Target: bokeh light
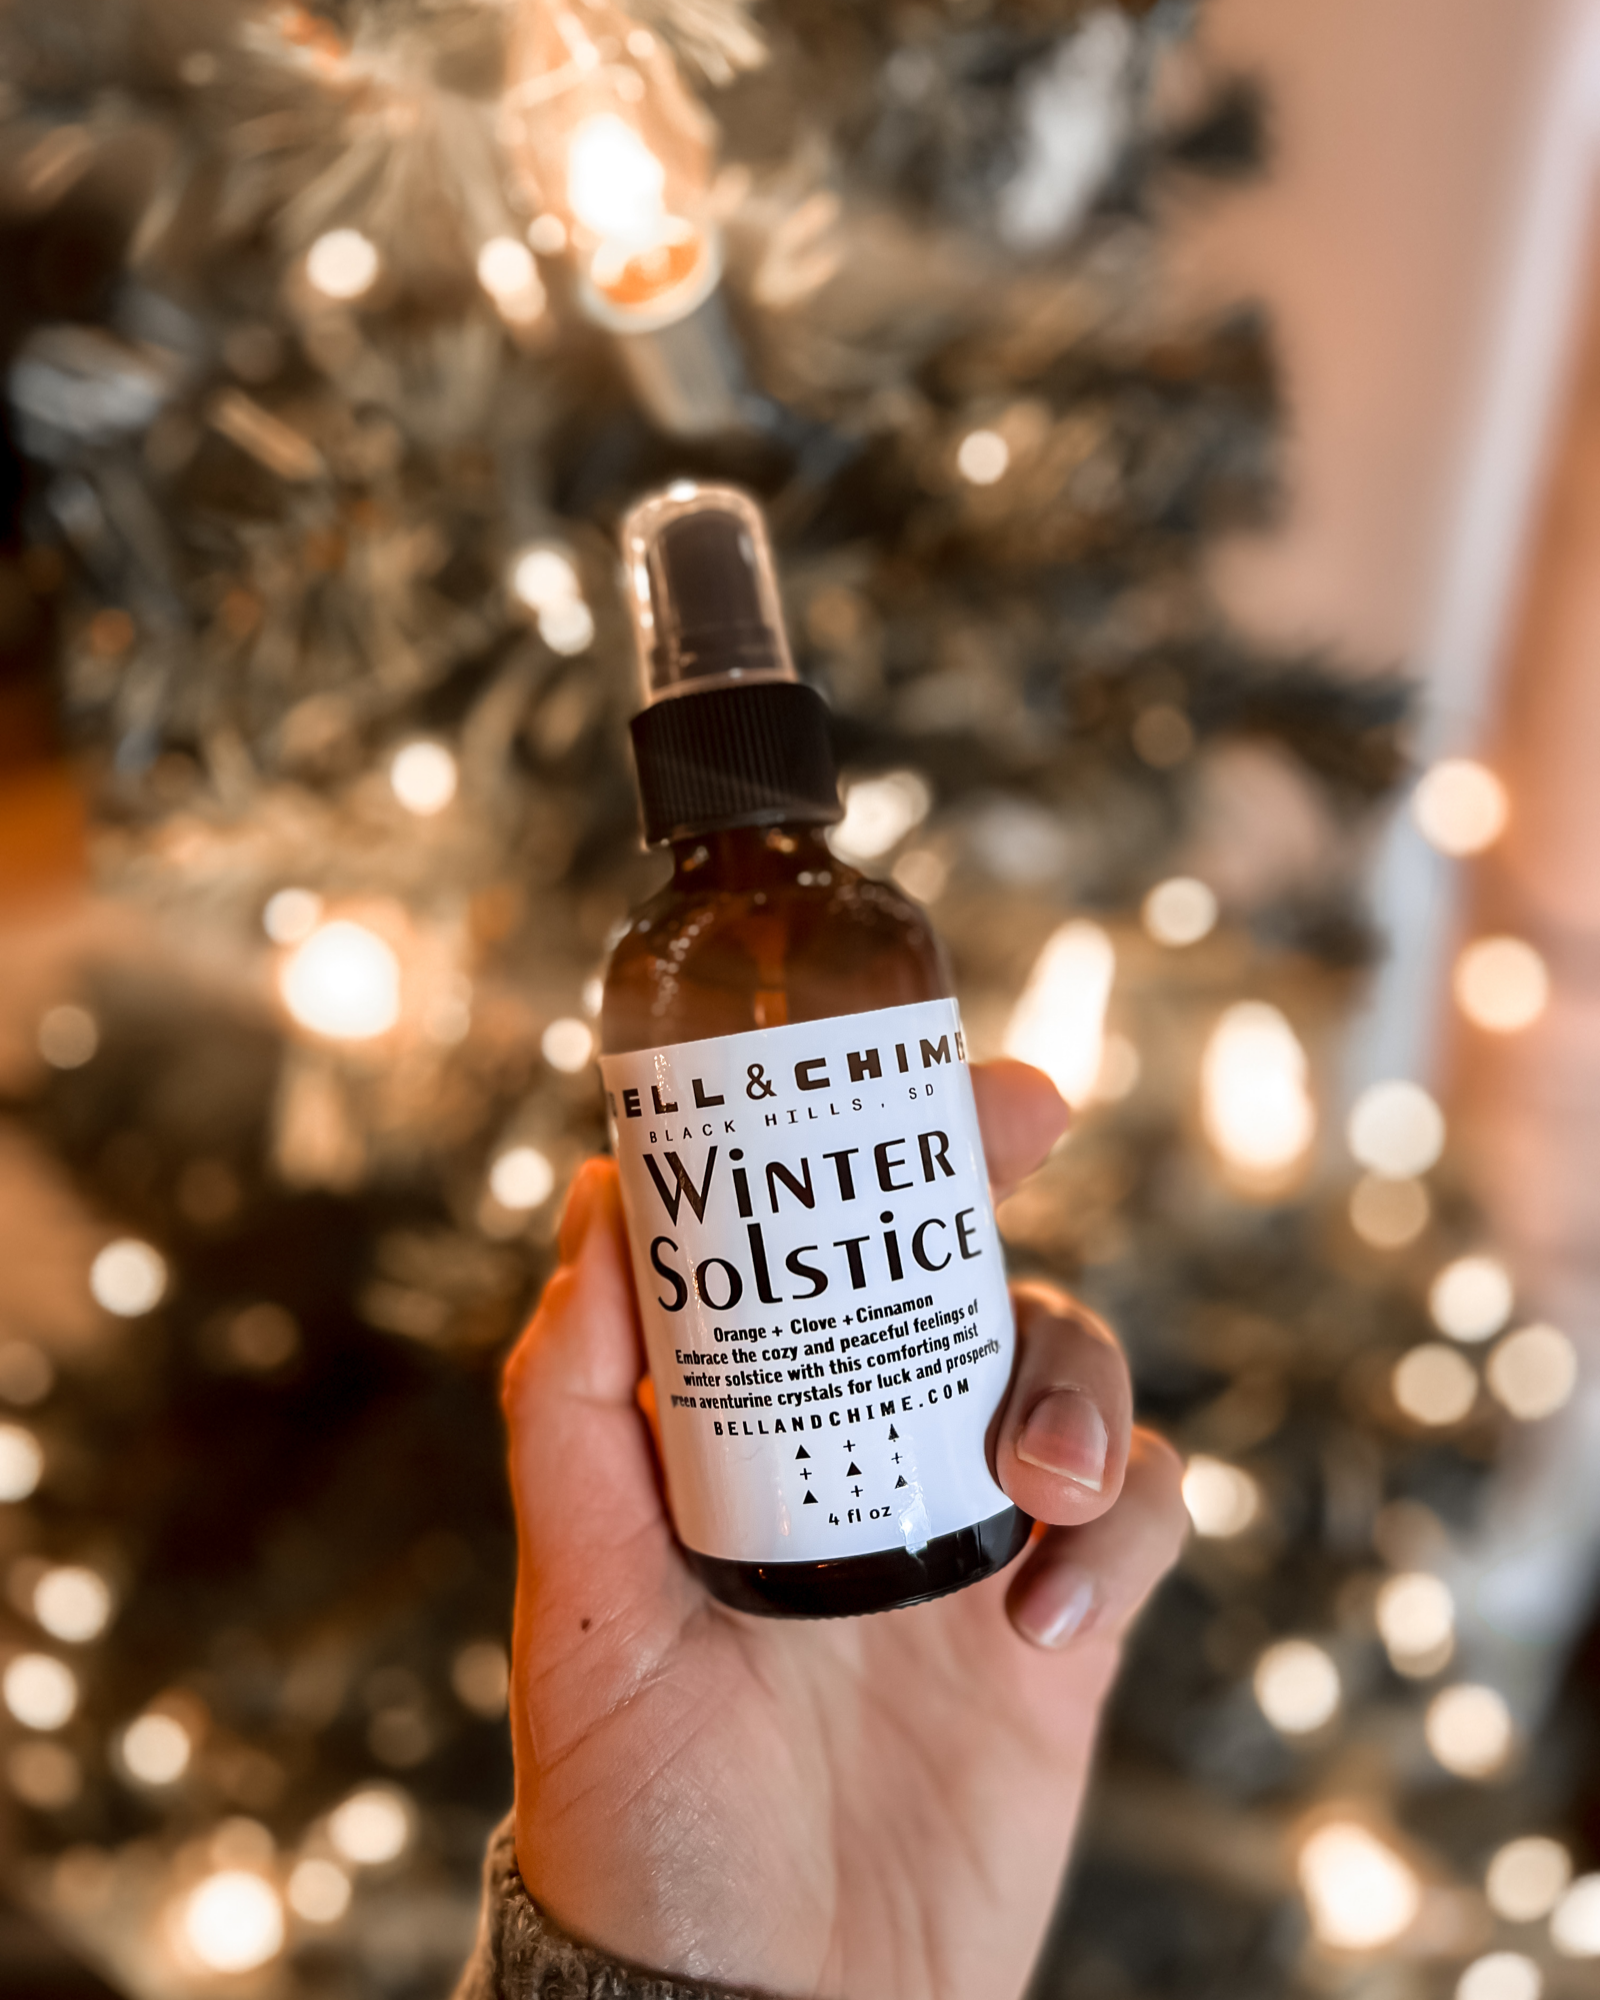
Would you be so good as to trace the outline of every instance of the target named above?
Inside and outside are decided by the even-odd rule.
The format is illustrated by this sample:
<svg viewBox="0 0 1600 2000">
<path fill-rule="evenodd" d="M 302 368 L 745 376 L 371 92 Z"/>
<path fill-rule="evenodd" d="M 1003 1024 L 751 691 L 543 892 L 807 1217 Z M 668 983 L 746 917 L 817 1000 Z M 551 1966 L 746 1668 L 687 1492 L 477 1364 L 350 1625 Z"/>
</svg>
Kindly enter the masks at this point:
<svg viewBox="0 0 1600 2000">
<path fill-rule="evenodd" d="M 1156 942 L 1173 947 L 1187 947 L 1206 937 L 1216 925 L 1218 914 L 1217 897 L 1207 884 L 1193 877 L 1173 877 L 1158 884 L 1146 895 L 1142 908 L 1142 921 L 1147 932 Z"/>
<path fill-rule="evenodd" d="M 1457 1985 L 1455 2000 L 1539 2000 L 1543 1989 L 1543 1977 L 1537 1963 L 1523 1954 L 1511 1952 L 1495 1952 L 1480 1957 L 1465 1968 Z"/>
<path fill-rule="evenodd" d="M 311 284 L 329 298 L 344 301 L 360 297 L 370 289 L 379 274 L 380 258 L 376 246 L 364 234 L 353 228 L 338 228 L 318 236 L 307 255 L 306 271 Z"/>
<path fill-rule="evenodd" d="M 575 656 L 587 650 L 595 636 L 595 622 L 588 604 L 580 597 L 547 605 L 537 614 L 537 628 L 541 638 L 551 650 L 562 656 Z"/>
<path fill-rule="evenodd" d="M 1600 1957 L 1600 1873 L 1589 1873 L 1576 1880 L 1558 1902 L 1551 1918 L 1550 1931 L 1552 1943 L 1564 1956 L 1576 1958 Z"/>
<path fill-rule="evenodd" d="M 1089 1101 L 1102 1062 L 1105 1012 L 1115 973 L 1115 952 L 1110 937 L 1098 924 L 1077 919 L 1055 930 L 1042 949 L 1010 1018 L 1004 1041 L 1004 1053 L 1043 1069 L 1069 1103 L 1080 1107 Z"/>
<path fill-rule="evenodd" d="M 1511 1840 L 1494 1853 L 1486 1870 L 1485 1891 L 1491 1910 L 1508 1921 L 1522 1924 L 1548 1916 L 1566 1890 L 1572 1876 L 1571 1856 L 1564 1845 L 1551 1837 L 1533 1835 Z"/>
<path fill-rule="evenodd" d="M 539 318 L 546 304 L 546 294 L 534 259 L 527 246 L 511 237 L 502 235 L 491 238 L 482 245 L 475 265 L 480 283 L 505 317 L 514 324 L 527 325 Z"/>
<path fill-rule="evenodd" d="M 491 1166 L 488 1178 L 490 1193 L 504 1208 L 514 1211 L 532 1210 L 547 1200 L 555 1185 L 555 1171 L 545 1155 L 531 1145 L 517 1145 L 507 1149 L 496 1157 Z"/>
<path fill-rule="evenodd" d="M 65 1565 L 48 1569 L 33 1588 L 32 1607 L 37 1622 L 53 1637 L 68 1643 L 84 1643 L 96 1638 L 105 1628 L 111 1616 L 112 1598 L 109 1586 L 97 1572 L 82 1566 Z"/>
<path fill-rule="evenodd" d="M 379 1866 L 398 1858 L 410 1841 L 412 1818 L 410 1806 L 404 1795 L 392 1787 L 372 1786 L 354 1792 L 329 1815 L 328 1832 L 334 1847 L 344 1859 L 359 1866 Z"/>
<path fill-rule="evenodd" d="M 1429 1704 L 1424 1721 L 1427 1743 L 1437 1761 L 1455 1776 L 1470 1779 L 1489 1778 L 1505 1766 L 1514 1744 L 1514 1728 L 1507 1703 L 1496 1690 L 1479 1684 L 1459 1683 L 1440 1691 Z"/>
<path fill-rule="evenodd" d="M 51 1067 L 60 1070 L 72 1070 L 87 1064 L 96 1053 L 99 1045 L 99 1030 L 94 1016 L 85 1008 L 71 1003 L 50 1007 L 41 1017 L 36 1032 L 36 1044 L 43 1060 Z"/>
<path fill-rule="evenodd" d="M 49 1654 L 22 1653 L 12 1657 L 0 1678 L 0 1695 L 12 1716 L 25 1727 L 45 1732 L 62 1727 L 76 1711 L 79 1695 L 77 1680 L 68 1665 Z"/>
<path fill-rule="evenodd" d="M 1477 940 L 1463 949 L 1454 968 L 1453 989 L 1459 1008 L 1474 1025 L 1496 1034 L 1514 1034 L 1531 1026 L 1545 1010 L 1549 997 L 1549 973 L 1540 954 L 1524 941 L 1511 937 L 1490 937 Z"/>
<path fill-rule="evenodd" d="M 136 1718 L 123 1731 L 119 1747 L 121 1760 L 128 1773 L 139 1783 L 154 1787 L 175 1783 L 189 1767 L 193 1748 L 189 1732 L 176 1717 L 153 1710 Z"/>
<path fill-rule="evenodd" d="M 933 800 L 927 781 L 914 771 L 900 770 L 854 781 L 845 788 L 843 819 L 827 833 L 829 847 L 846 862 L 861 862 L 876 859 L 890 850 L 926 817 Z"/>
<path fill-rule="evenodd" d="M 1256 1481 L 1241 1468 L 1202 1453 L 1189 1457 L 1182 1480 L 1183 1499 L 1196 1532 L 1205 1538 L 1229 1538 L 1243 1532 L 1261 1515 L 1261 1493 Z"/>
<path fill-rule="evenodd" d="M 1312 1733 L 1330 1721 L 1339 1708 L 1342 1693 L 1339 1672 L 1331 1656 L 1321 1647 L 1306 1639 L 1287 1639 L 1268 1648 L 1258 1659 L 1252 1680 L 1256 1698 L 1267 1720 L 1283 1735 L 1300 1735 Z"/>
<path fill-rule="evenodd" d="M 514 559 L 510 573 L 510 591 L 529 609 L 536 613 L 581 599 L 579 579 L 574 563 L 563 551 L 553 546 L 541 544 L 525 549 Z"/>
<path fill-rule="evenodd" d="M 281 1951 L 284 1940 L 283 1909 L 276 1890 L 262 1875 L 243 1869 L 222 1869 L 207 1877 L 188 1894 L 181 1908 L 180 1929 L 183 1942 L 202 1966 L 212 1971 L 234 1973 L 250 1971 L 269 1962 Z"/>
<path fill-rule="evenodd" d="M 1515 1292 L 1509 1272 L 1499 1260 L 1485 1255 L 1472 1255 L 1456 1259 L 1442 1268 L 1434 1279 L 1429 1292 L 1430 1313 L 1439 1330 L 1462 1342 L 1477 1342 L 1492 1336 L 1509 1321 Z"/>
<path fill-rule="evenodd" d="M 1427 1343 L 1411 1349 L 1395 1366 L 1390 1383 L 1397 1407 L 1417 1423 L 1431 1427 L 1445 1427 L 1459 1422 L 1469 1414 L 1477 1400 L 1478 1378 L 1470 1363 L 1456 1350 L 1439 1343 Z"/>
<path fill-rule="evenodd" d="M 344 919 L 321 925 L 285 959 L 279 975 L 280 992 L 291 1015 L 303 1026 L 335 1040 L 367 1040 L 383 1034 L 394 1026 L 400 1013 L 400 968 L 395 953 L 384 940 L 365 927 Z"/>
<path fill-rule="evenodd" d="M 1566 1334 L 1550 1324 L 1533 1323 L 1510 1334 L 1494 1348 L 1484 1372 L 1491 1392 L 1511 1415 L 1523 1421 L 1536 1421 L 1555 1413 L 1570 1400 L 1579 1378 L 1576 1348 Z"/>
<path fill-rule="evenodd" d="M 997 483 L 1009 468 L 1011 456 L 1010 449 L 1005 439 L 995 430 L 980 428 L 967 433 L 958 447 L 956 463 L 961 476 L 971 484 L 985 486 Z"/>
<path fill-rule="evenodd" d="M 0 1423 L 0 1503 L 20 1501 L 30 1496 L 37 1488 L 43 1473 L 44 1456 L 37 1439 L 24 1427 L 10 1423 Z"/>
<path fill-rule="evenodd" d="M 168 1272 L 165 1260 L 154 1247 L 136 1238 L 117 1239 L 103 1247 L 92 1262 L 88 1287 L 99 1306 L 119 1317 L 139 1317 L 149 1312 L 160 1302 L 167 1288 Z"/>
<path fill-rule="evenodd" d="M 1392 1664 L 1404 1675 L 1421 1678 L 1439 1671 L 1448 1663 L 1454 1648 L 1455 1607 L 1451 1591 L 1441 1579 L 1424 1571 L 1403 1572 L 1387 1578 L 1377 1593 L 1375 1613 L 1378 1629 Z"/>
<path fill-rule="evenodd" d="M 497 1720 L 506 1713 L 509 1684 L 509 1662 L 504 1646 L 497 1640 L 487 1639 L 470 1643 L 457 1653 L 451 1665 L 451 1685 L 457 1697 L 468 1710 L 484 1719 Z"/>
<path fill-rule="evenodd" d="M 1224 1011 L 1207 1042 L 1201 1069 L 1203 1123 L 1210 1140 L 1227 1163 L 1251 1175 L 1276 1176 L 1293 1167 L 1307 1151 L 1315 1134 L 1315 1111 L 1307 1085 L 1307 1055 L 1284 1014 L 1263 1002 L 1240 1002 Z"/>
<path fill-rule="evenodd" d="M 1493 772 L 1472 759 L 1447 759 L 1434 764 L 1419 781 L 1412 799 L 1413 816 L 1426 839 L 1440 852 L 1458 858 L 1482 852 L 1499 837 L 1508 820 L 1509 804 L 1504 784 Z"/>
<path fill-rule="evenodd" d="M 321 916 L 324 900 L 312 890 L 290 885 L 271 896 L 264 907 L 262 921 L 265 932 L 276 944 L 291 945 L 304 941 L 315 928 Z"/>
<path fill-rule="evenodd" d="M 1352 1190 L 1349 1205 L 1351 1225 L 1358 1237 L 1375 1249 L 1390 1250 L 1404 1247 L 1419 1238 L 1431 1219 L 1431 1201 L 1424 1183 L 1416 1179 L 1392 1179 L 1370 1172 L 1361 1176 Z"/>
<path fill-rule="evenodd" d="M 292 1869 L 286 1885 L 286 1897 L 291 1910 L 306 1921 L 319 1924 L 336 1923 L 349 1907 L 352 1893 L 350 1878 L 338 1864 L 325 1858 L 312 1856 L 301 1860 Z"/>
<path fill-rule="evenodd" d="M 593 1031 L 587 1023 L 577 1017 L 562 1017 L 550 1022 L 541 1038 L 541 1055 L 551 1067 L 568 1074 L 579 1074 L 587 1067 L 594 1053 L 595 1039 Z"/>
<path fill-rule="evenodd" d="M 1334 1821 L 1315 1830 L 1302 1845 L 1298 1859 L 1298 1875 L 1315 1933 L 1321 1942 L 1336 1949 L 1354 1951 L 1372 1950 L 1391 1943 L 1407 1930 L 1419 1912 L 1422 1891 L 1415 1872 L 1400 1855 L 1360 1823 Z"/>
<path fill-rule="evenodd" d="M 429 739 L 417 739 L 398 748 L 390 764 L 390 784 L 396 798 L 405 809 L 420 817 L 431 817 L 444 810 L 455 799 L 459 777 L 455 758 L 443 744 Z"/>
<path fill-rule="evenodd" d="M 1391 1179 L 1409 1179 L 1429 1171 L 1441 1156 L 1445 1140 L 1445 1120 L 1435 1100 L 1420 1086 L 1404 1080 L 1390 1080 L 1367 1087 L 1358 1097 L 1349 1116 L 1347 1135 L 1351 1153 L 1363 1167 Z"/>
</svg>

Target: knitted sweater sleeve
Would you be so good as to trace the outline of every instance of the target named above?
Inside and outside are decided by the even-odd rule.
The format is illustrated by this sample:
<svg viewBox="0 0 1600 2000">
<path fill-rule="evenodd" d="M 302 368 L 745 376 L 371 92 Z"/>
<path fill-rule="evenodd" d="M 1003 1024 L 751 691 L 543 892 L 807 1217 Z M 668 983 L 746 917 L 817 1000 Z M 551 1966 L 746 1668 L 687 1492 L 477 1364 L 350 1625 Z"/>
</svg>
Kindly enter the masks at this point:
<svg viewBox="0 0 1600 2000">
<path fill-rule="evenodd" d="M 538 1907 L 522 1882 L 516 1861 L 513 1824 L 509 1817 L 492 1836 L 485 1860 L 483 1904 L 477 1943 L 452 2000 L 756 2000 L 747 1989 L 731 1989 L 637 1968 L 566 1936 Z"/>
</svg>

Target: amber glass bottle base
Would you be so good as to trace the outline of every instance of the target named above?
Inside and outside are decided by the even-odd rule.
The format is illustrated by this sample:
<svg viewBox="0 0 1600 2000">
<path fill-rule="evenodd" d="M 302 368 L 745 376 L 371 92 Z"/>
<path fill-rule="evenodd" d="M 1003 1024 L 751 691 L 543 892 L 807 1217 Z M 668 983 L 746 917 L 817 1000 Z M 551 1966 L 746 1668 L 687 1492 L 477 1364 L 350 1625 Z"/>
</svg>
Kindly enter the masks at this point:
<svg viewBox="0 0 1600 2000">
<path fill-rule="evenodd" d="M 773 1617 L 819 1618 L 861 1615 L 920 1603 L 953 1592 L 1004 1568 L 1025 1546 L 1034 1523 L 1013 1506 L 970 1527 L 936 1538 L 915 1555 L 901 1548 L 832 1561 L 758 1564 L 722 1560 L 685 1549 L 686 1560 L 710 1591 L 724 1603 L 746 1612 Z"/>
</svg>

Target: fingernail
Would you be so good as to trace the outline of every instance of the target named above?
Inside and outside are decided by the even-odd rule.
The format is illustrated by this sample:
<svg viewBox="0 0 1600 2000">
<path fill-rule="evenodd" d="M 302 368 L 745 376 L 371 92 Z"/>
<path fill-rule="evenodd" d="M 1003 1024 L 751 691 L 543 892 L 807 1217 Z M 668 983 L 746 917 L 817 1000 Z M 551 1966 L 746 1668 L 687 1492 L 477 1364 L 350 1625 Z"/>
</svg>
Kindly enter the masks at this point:
<svg viewBox="0 0 1600 2000">
<path fill-rule="evenodd" d="M 1017 1456 L 1025 1462 L 1068 1479 L 1094 1493 L 1102 1491 L 1109 1441 L 1105 1423 L 1095 1404 L 1082 1392 L 1064 1389 L 1048 1393 L 1036 1404 L 1027 1419 L 1016 1443 Z"/>
<path fill-rule="evenodd" d="M 559 1232 L 559 1249 L 561 1261 L 569 1265 L 577 1260 L 598 1208 L 599 1178 L 596 1162 L 588 1162 L 581 1168 L 570 1186 Z"/>
<path fill-rule="evenodd" d="M 1092 1580 L 1083 1572 L 1070 1566 L 1047 1571 L 1033 1583 L 1021 1604 L 1013 1611 L 1013 1622 L 1025 1638 L 1042 1647 L 1055 1650 L 1064 1647 L 1082 1627 L 1094 1605 L 1095 1592 Z"/>
</svg>

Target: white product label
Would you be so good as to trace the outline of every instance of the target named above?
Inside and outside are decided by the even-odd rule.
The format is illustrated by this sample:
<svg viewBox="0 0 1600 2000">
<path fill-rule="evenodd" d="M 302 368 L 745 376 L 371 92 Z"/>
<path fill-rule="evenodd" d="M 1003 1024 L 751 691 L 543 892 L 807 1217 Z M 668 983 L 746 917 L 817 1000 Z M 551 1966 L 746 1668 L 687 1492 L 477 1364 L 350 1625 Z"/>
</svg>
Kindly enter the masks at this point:
<svg viewBox="0 0 1600 2000">
<path fill-rule="evenodd" d="M 704 1555 L 746 1562 L 810 1562 L 897 1548 L 916 1552 L 933 1539 L 996 1515 L 1010 1504 L 988 1470 L 984 1439 L 1011 1374 L 1014 1328 L 957 1006 L 940 1000 L 602 1058 L 602 1067 L 657 1407 L 669 1497 L 681 1541 Z"/>
</svg>

